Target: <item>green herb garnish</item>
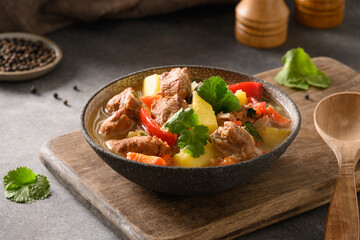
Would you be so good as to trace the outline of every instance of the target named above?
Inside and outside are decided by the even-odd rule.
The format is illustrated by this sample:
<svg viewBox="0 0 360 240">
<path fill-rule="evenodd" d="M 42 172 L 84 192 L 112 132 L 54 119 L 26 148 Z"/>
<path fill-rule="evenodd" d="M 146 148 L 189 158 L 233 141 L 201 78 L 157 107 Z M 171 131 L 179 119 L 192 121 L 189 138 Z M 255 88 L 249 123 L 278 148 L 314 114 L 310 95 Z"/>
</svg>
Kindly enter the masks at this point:
<svg viewBox="0 0 360 240">
<path fill-rule="evenodd" d="M 145 132 L 141 131 L 140 132 L 139 130 L 138 135 L 143 136 L 147 136 L 147 134 Z"/>
<path fill-rule="evenodd" d="M 36 200 L 43 199 L 51 194 L 49 190 L 50 186 L 46 176 L 40 174 L 36 175 L 31 169 L 24 167 L 20 167 L 15 170 L 9 171 L 7 175 L 3 177 L 3 185 L 6 191 L 4 192 L 5 197 L 15 202 L 22 203 L 31 203 Z"/>
<path fill-rule="evenodd" d="M 263 139 L 259 133 L 253 126 L 249 121 L 246 122 L 241 125 L 246 128 L 244 129 L 254 138 L 255 142 L 261 141 L 262 143 L 263 141 Z"/>
<path fill-rule="evenodd" d="M 247 117 L 249 118 L 253 118 L 255 116 L 256 112 L 253 108 L 249 108 L 247 112 Z"/>
<path fill-rule="evenodd" d="M 177 141 L 179 146 L 181 150 L 186 149 L 188 154 L 195 158 L 199 157 L 200 155 L 204 154 L 204 146 L 206 145 L 209 138 L 209 129 L 207 126 L 199 125 L 198 116 L 192 108 L 188 108 L 184 110 L 181 109 L 175 114 L 166 122 L 164 126 L 171 132 L 179 135 Z"/>
<path fill-rule="evenodd" d="M 204 154 L 204 147 L 207 143 L 207 141 L 209 138 L 209 129 L 207 126 L 201 125 L 196 125 L 192 130 L 188 130 L 186 129 L 182 131 L 178 139 L 178 146 L 182 149 L 187 149 L 187 153 L 191 155 L 191 156 L 195 158 L 200 157 L 200 155 Z"/>
<path fill-rule="evenodd" d="M 277 74 L 275 78 L 278 83 L 289 87 L 302 89 L 305 90 L 309 88 L 309 84 L 321 88 L 325 88 L 329 86 L 332 80 L 323 72 L 317 69 L 317 68 L 307 53 L 302 48 L 298 47 L 297 49 L 291 49 L 283 56 L 282 61 L 284 65 L 283 69 Z"/>
<path fill-rule="evenodd" d="M 135 96 L 133 97 L 139 98 L 138 93 L 134 90 L 133 89 L 131 93 Z"/>
<path fill-rule="evenodd" d="M 184 110 L 182 109 L 181 109 L 176 113 L 166 122 L 164 126 L 168 128 L 170 132 L 177 134 L 181 133 L 181 131 L 185 129 L 194 127 L 199 123 L 198 116 L 192 108 L 188 108 Z"/>
<path fill-rule="evenodd" d="M 211 78 L 205 79 L 203 83 L 197 90 L 198 95 L 207 102 L 211 105 L 216 113 L 222 112 L 227 113 L 227 112 L 236 111 L 240 109 L 240 105 L 239 101 L 235 95 L 229 90 L 227 85 L 223 79 L 217 76 L 212 76 Z"/>
</svg>

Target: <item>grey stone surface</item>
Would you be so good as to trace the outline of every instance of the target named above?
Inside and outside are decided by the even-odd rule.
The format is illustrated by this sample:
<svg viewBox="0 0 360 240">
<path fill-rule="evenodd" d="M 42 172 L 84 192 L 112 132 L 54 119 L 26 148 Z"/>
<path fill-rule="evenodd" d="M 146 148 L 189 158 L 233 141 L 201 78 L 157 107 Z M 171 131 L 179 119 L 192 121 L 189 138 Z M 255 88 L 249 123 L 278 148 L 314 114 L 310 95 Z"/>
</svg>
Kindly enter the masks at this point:
<svg viewBox="0 0 360 240">
<path fill-rule="evenodd" d="M 301 46 L 312 56 L 327 56 L 337 59 L 360 72 L 360 1 L 350 0 L 346 4 L 346 12 L 343 24 L 335 29 L 317 30 L 303 27 L 296 23 L 291 14 L 287 42 L 282 46 L 274 49 L 264 50 L 250 48 L 236 42 L 233 36 L 234 16 L 234 5 L 199 7 L 166 15 L 136 20 L 125 20 L 113 21 L 103 20 L 93 23 L 80 23 L 48 35 L 52 39 L 58 43 L 64 52 L 64 59 L 53 72 L 39 79 L 20 83 L 0 83 L 0 132 L 2 141 L 0 143 L 0 176 L 4 176 L 10 170 L 23 165 L 33 169 L 37 173 L 47 175 L 51 184 L 51 197 L 31 204 L 16 204 L 0 196 L 0 239 L 116 239 L 115 235 L 54 178 L 40 162 L 38 158 L 38 151 L 42 143 L 61 134 L 78 129 L 80 122 L 80 111 L 87 98 L 100 87 L 115 78 L 144 68 L 170 64 L 195 64 L 215 66 L 253 74 L 281 66 L 281 56 L 290 48 Z M 241 237 L 241 239 L 322 239 L 328 206 L 321 207 Z M 61 101 L 55 100 L 52 95 L 56 92 L 69 101 L 70 107 L 64 106 Z M 32 85 L 38 87 L 39 95 L 29 94 Z M 81 92 L 72 90 L 73 85 L 77 85 Z M 292 10 L 292 1 L 286 1 Z"/>
</svg>

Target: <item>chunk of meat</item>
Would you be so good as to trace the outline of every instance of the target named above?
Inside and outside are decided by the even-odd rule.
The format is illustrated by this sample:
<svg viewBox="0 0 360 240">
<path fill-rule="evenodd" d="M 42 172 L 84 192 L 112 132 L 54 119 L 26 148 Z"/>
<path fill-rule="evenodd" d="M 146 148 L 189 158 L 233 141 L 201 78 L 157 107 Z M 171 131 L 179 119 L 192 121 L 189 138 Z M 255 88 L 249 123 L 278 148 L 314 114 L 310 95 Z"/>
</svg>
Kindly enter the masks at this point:
<svg viewBox="0 0 360 240">
<path fill-rule="evenodd" d="M 249 160 L 257 156 L 261 155 L 261 151 L 255 146 L 255 142 L 252 136 L 243 128 L 230 121 L 225 122 L 223 127 L 219 127 L 212 135 L 211 133 L 210 139 L 213 145 L 214 150 L 217 157 L 231 157 L 239 161 Z"/>
<path fill-rule="evenodd" d="M 175 68 L 168 72 L 163 73 L 160 77 L 161 81 L 160 85 L 161 87 L 162 92 L 164 96 L 173 96 L 177 93 L 181 98 L 185 99 L 191 92 L 191 83 L 190 74 L 187 68 L 186 67 L 184 68 Z"/>
<path fill-rule="evenodd" d="M 140 117 L 140 110 L 142 106 L 140 99 L 137 97 L 135 91 L 130 87 L 128 88 L 127 88 L 119 94 L 116 95 L 109 100 L 106 106 L 106 110 L 111 113 L 123 108 L 126 110 L 126 114 L 131 118 L 138 120 Z"/>
<path fill-rule="evenodd" d="M 224 123 L 228 121 L 237 121 L 236 116 L 235 118 L 234 114 L 230 113 L 225 113 L 221 112 L 217 114 L 216 117 L 218 125 L 219 126 L 224 126 Z"/>
<path fill-rule="evenodd" d="M 124 155 L 129 152 L 133 152 L 145 154 L 145 155 L 158 156 L 162 154 L 171 154 L 171 149 L 166 142 L 164 142 L 160 139 L 155 136 L 138 136 L 119 140 L 110 140 L 106 142 L 107 147 L 111 150 L 117 153 Z"/>
<path fill-rule="evenodd" d="M 217 114 L 216 119 L 217 117 L 218 126 L 224 126 L 224 123 L 227 121 L 239 121 L 243 122 L 243 123 L 247 121 L 251 122 L 251 123 L 255 121 L 255 118 L 249 118 L 247 115 L 248 110 L 249 108 L 245 106 L 243 106 L 237 111 L 233 111 L 230 113 L 225 113 L 221 112 Z"/>
<path fill-rule="evenodd" d="M 188 107 L 188 104 L 177 94 L 173 95 L 175 96 L 170 97 L 166 97 L 159 100 L 155 102 L 152 106 L 151 114 L 154 119 L 158 124 L 162 126 L 167 120 L 182 108 L 184 109 Z"/>
<path fill-rule="evenodd" d="M 130 131 L 136 129 L 136 122 L 128 117 L 126 114 L 126 110 L 127 109 L 123 108 L 115 112 L 103 122 L 102 123 L 98 132 L 102 135 L 106 137 L 109 137 L 122 136 L 126 134 Z"/>
<path fill-rule="evenodd" d="M 249 108 L 245 106 L 243 106 L 237 111 L 233 111 L 232 113 L 235 117 L 237 121 L 245 122 L 248 121 L 252 122 L 255 120 L 253 119 L 248 117 L 248 112 Z"/>
</svg>

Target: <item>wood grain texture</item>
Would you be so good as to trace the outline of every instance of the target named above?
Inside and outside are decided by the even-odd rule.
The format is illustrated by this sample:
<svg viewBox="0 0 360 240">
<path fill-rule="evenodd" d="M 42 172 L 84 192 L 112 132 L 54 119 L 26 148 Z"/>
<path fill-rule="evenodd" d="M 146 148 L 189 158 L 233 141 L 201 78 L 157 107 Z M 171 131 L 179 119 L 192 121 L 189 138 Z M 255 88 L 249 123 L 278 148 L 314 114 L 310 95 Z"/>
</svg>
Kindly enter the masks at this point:
<svg viewBox="0 0 360 240">
<path fill-rule="evenodd" d="M 259 48 L 273 48 L 281 45 L 286 41 L 289 15 L 289 9 L 283 0 L 243 0 L 235 7 L 235 38 L 240 42 L 248 46 Z"/>
<path fill-rule="evenodd" d="M 44 144 L 40 151 L 40 159 L 50 172 L 86 206 L 119 236 L 126 239 L 214 239 L 218 238 L 231 239 L 322 205 L 329 202 L 333 191 L 338 170 L 336 159 L 334 155 L 316 132 L 313 121 L 313 111 L 317 101 L 330 94 L 346 90 L 360 92 L 360 75 L 352 69 L 333 59 L 321 57 L 314 59 L 314 63 L 331 77 L 333 82 L 331 86 L 325 90 L 310 88 L 307 92 L 292 90 L 276 83 L 274 77 L 280 69 L 275 69 L 255 76 L 272 83 L 288 94 L 296 103 L 302 115 L 302 127 L 297 137 L 284 155 L 280 158 L 265 172 L 253 180 L 247 185 L 235 190 L 214 196 L 185 198 L 168 196 L 151 192 L 132 183 L 120 176 L 102 161 L 87 144 L 79 131 L 60 136 Z M 360 172 L 357 167 L 356 180 L 358 190 L 360 185 Z M 310 95 L 310 100 L 303 99 L 306 93 Z"/>
<path fill-rule="evenodd" d="M 314 123 L 317 130 L 321 136 L 334 153 L 337 159 L 340 170 L 337 178 L 334 192 L 331 201 L 327 217 L 324 240 L 359 240 L 359 217 L 355 178 L 355 167 L 360 157 L 360 93 L 348 92 L 344 92 L 331 95 L 320 101 L 314 111 Z"/>
<path fill-rule="evenodd" d="M 295 0 L 294 15 L 296 21 L 301 24 L 307 27 L 314 28 L 324 29 L 331 28 L 335 27 L 341 24 L 343 20 L 345 5 L 345 0 L 325 0 L 321 1 L 305 0 Z"/>
</svg>

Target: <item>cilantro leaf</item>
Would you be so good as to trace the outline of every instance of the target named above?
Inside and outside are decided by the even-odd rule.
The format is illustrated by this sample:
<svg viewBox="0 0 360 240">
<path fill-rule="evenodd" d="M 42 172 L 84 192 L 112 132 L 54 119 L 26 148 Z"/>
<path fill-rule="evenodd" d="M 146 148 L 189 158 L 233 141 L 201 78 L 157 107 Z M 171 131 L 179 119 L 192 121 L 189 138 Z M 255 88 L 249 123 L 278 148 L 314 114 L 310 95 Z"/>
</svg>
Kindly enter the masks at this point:
<svg viewBox="0 0 360 240">
<path fill-rule="evenodd" d="M 223 79 L 217 76 L 213 76 L 204 80 L 203 83 L 197 90 L 198 95 L 212 106 L 216 114 L 222 111 L 222 112 L 227 113 L 227 112 L 236 111 L 240 109 L 240 105 L 239 101 L 235 95 L 229 90 L 227 85 Z"/>
<path fill-rule="evenodd" d="M 36 176 L 32 170 L 28 168 L 24 167 L 20 167 L 15 170 L 8 171 L 8 175 L 4 176 L 3 181 L 3 185 L 6 190 L 10 190 L 17 189 L 21 188 L 21 185 L 32 183 L 36 181 Z"/>
<path fill-rule="evenodd" d="M 48 181 L 46 176 L 38 174 L 37 176 L 37 180 L 36 184 L 33 184 L 30 190 L 30 194 L 34 199 L 38 200 L 43 199 L 50 195 L 50 191 L 49 190 L 50 186 L 49 181 Z"/>
<path fill-rule="evenodd" d="M 332 80 L 323 72 L 317 69 L 317 68 L 307 53 L 302 48 L 298 47 L 290 50 L 283 56 L 282 61 L 284 65 L 283 69 L 277 74 L 275 78 L 278 83 L 289 87 L 302 89 L 305 90 L 309 88 L 309 84 L 321 88 L 325 88 L 329 86 Z"/>
<path fill-rule="evenodd" d="M 198 116 L 192 108 L 188 108 L 184 110 L 182 109 L 181 109 L 176 113 L 166 122 L 164 126 L 168 128 L 170 132 L 177 134 L 181 133 L 182 130 L 194 127 L 199 123 Z"/>
<path fill-rule="evenodd" d="M 181 149 L 187 149 L 187 153 L 191 155 L 192 157 L 196 158 L 203 154 L 204 154 L 204 147 L 207 143 L 207 141 L 209 138 L 209 128 L 206 126 L 200 125 L 196 125 L 193 130 L 189 130 L 185 129 L 182 131 L 180 136 L 178 139 L 178 144 Z"/>
<path fill-rule="evenodd" d="M 197 124 L 199 123 L 198 116 L 195 112 L 195 110 L 191 108 L 184 109 L 186 110 L 181 109 L 176 113 L 166 122 L 164 126 L 168 128 L 171 133 L 179 134 L 177 141 L 180 149 L 187 149 L 187 153 L 191 155 L 192 157 L 196 158 L 203 154 L 204 154 L 204 146 L 206 145 L 209 138 L 209 129 L 207 126 L 199 125 Z"/>
<path fill-rule="evenodd" d="M 247 118 L 253 118 L 255 116 L 256 112 L 251 106 L 247 111 Z"/>
<path fill-rule="evenodd" d="M 246 122 L 241 125 L 246 128 L 244 129 L 254 138 L 255 142 L 261 141 L 262 143 L 263 141 L 263 139 L 259 133 L 253 126 L 249 121 Z"/>
<path fill-rule="evenodd" d="M 49 195 L 50 193 L 49 189 L 50 185 L 46 177 L 40 174 L 36 175 L 31 169 L 24 167 L 20 167 L 15 170 L 9 171 L 7 175 L 3 177 L 3 185 L 6 191 L 4 192 L 5 197 L 15 202 L 22 203 L 31 203 L 36 200 L 43 199 Z"/>
</svg>

